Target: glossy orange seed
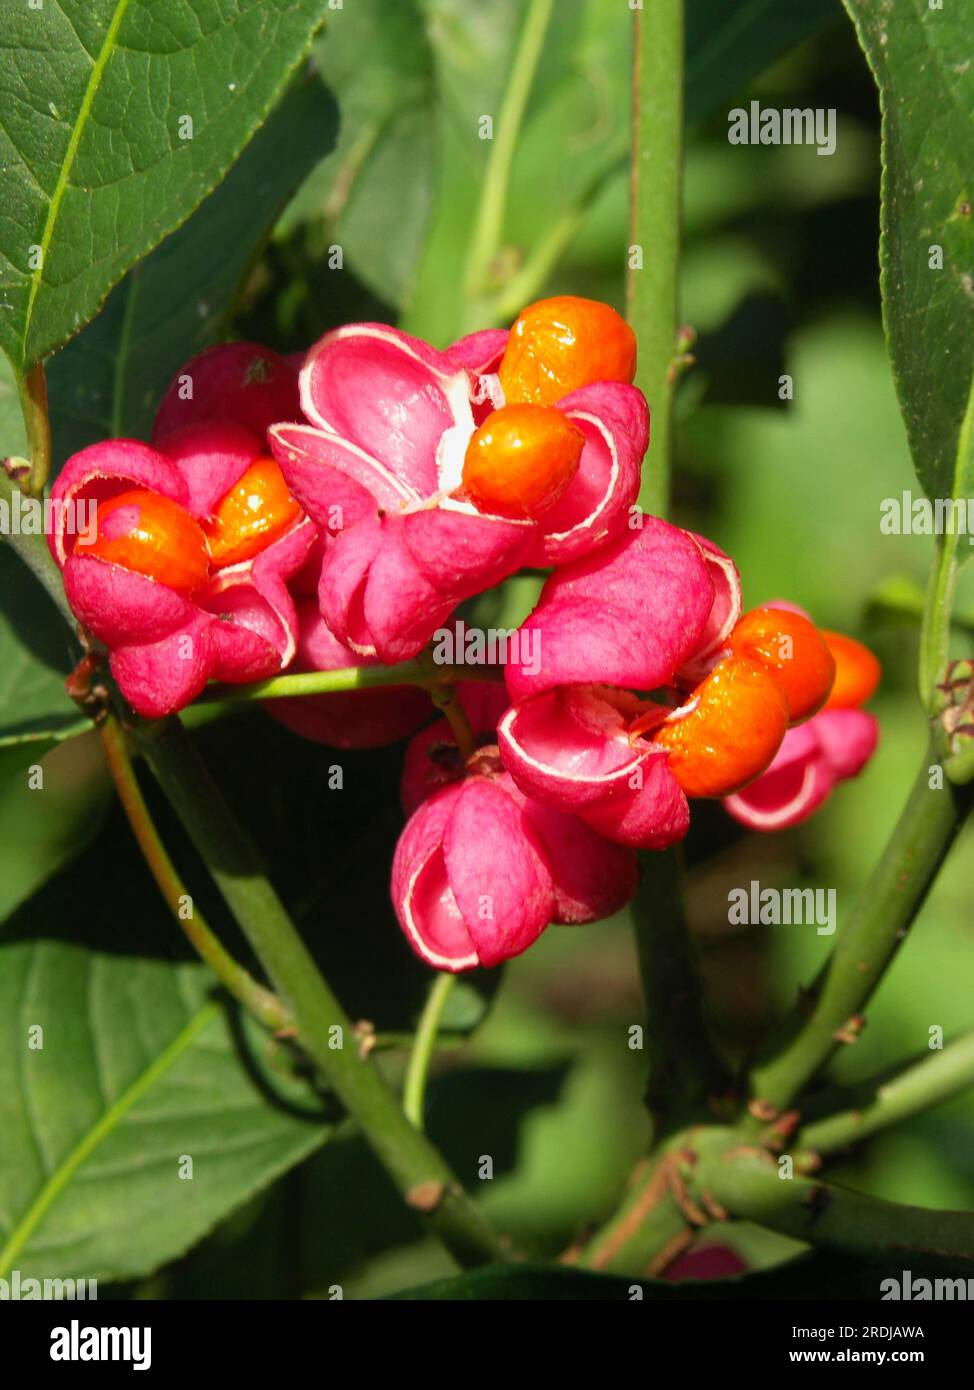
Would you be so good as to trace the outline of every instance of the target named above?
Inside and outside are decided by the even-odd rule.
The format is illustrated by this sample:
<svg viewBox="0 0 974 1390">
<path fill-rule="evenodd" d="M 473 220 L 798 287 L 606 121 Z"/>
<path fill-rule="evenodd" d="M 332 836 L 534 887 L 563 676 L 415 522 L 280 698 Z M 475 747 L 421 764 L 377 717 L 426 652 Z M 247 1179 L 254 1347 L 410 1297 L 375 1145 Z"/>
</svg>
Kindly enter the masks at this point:
<svg viewBox="0 0 974 1390">
<path fill-rule="evenodd" d="M 823 637 L 809 619 L 785 609 L 763 607 L 750 611 L 741 618 L 729 636 L 728 645 L 732 651 L 753 657 L 766 665 L 789 703 L 791 724 L 802 722 L 822 707 L 831 690 L 835 675 L 835 661 Z"/>
<path fill-rule="evenodd" d="M 632 330 L 615 310 L 602 302 L 572 296 L 560 296 L 536 302 L 523 310 L 513 326 L 498 374 L 507 401 L 551 405 L 570 392 L 597 381 L 632 382 L 636 364 L 636 339 Z"/>
<path fill-rule="evenodd" d="M 878 686 L 882 673 L 879 661 L 869 649 L 855 639 L 833 631 L 823 630 L 822 635 L 834 657 L 836 668 L 835 680 L 825 708 L 845 708 L 858 707 L 870 698 Z"/>
<path fill-rule="evenodd" d="M 733 655 L 719 662 L 693 693 L 699 699 L 696 708 L 687 715 L 664 725 L 654 738 L 668 750 L 670 769 L 688 797 L 720 797 L 740 789 L 764 771 L 773 759 L 787 730 L 789 711 L 787 700 L 766 665 L 745 655 Z"/>
<path fill-rule="evenodd" d="M 514 518 L 535 518 L 556 504 L 576 474 L 585 441 L 583 431 L 555 408 L 529 404 L 506 405 L 493 412 L 473 434 L 466 450 L 462 476 L 462 494 L 483 512 Z"/>
<path fill-rule="evenodd" d="M 252 463 L 237 482 L 219 501 L 212 516 L 204 525 L 210 555 L 216 568 L 233 565 L 250 559 L 280 537 L 301 515 L 301 506 L 290 494 L 281 470 L 273 458 L 263 455 Z"/>
<path fill-rule="evenodd" d="M 147 489 L 133 489 L 97 503 L 95 536 L 89 545 L 80 537 L 75 546 L 75 554 L 92 556 L 155 580 L 187 596 L 205 583 L 209 574 L 209 561 L 204 534 L 197 520 L 178 503 Z"/>
</svg>

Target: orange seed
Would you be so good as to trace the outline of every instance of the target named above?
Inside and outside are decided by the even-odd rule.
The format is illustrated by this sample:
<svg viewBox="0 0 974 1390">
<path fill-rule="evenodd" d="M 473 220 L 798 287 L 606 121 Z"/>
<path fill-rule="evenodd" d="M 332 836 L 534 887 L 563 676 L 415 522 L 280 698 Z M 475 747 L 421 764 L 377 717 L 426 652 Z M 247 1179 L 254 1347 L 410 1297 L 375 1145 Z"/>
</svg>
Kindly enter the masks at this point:
<svg viewBox="0 0 974 1390">
<path fill-rule="evenodd" d="M 98 503 L 96 511 L 96 534 L 90 543 L 79 537 L 74 553 L 90 555 L 155 580 L 187 596 L 205 583 L 209 574 L 209 563 L 204 534 L 197 520 L 179 504 L 160 494 L 146 489 L 132 489 Z"/>
<path fill-rule="evenodd" d="M 670 768 L 685 793 L 691 797 L 721 797 L 740 789 L 764 771 L 774 758 L 787 729 L 789 714 L 788 701 L 765 664 L 746 655 L 735 654 L 719 662 L 694 692 L 699 702 L 694 710 L 682 718 L 665 723 L 654 739 L 668 750 Z"/>
<path fill-rule="evenodd" d="M 821 708 L 829 694 L 835 677 L 835 661 L 823 637 L 809 619 L 785 609 L 762 607 L 744 614 L 731 633 L 727 643 L 732 651 L 750 656 L 766 665 L 789 704 L 791 725 L 805 720 Z"/>
<path fill-rule="evenodd" d="M 834 657 L 836 668 L 835 682 L 825 708 L 846 708 L 857 707 L 866 702 L 876 690 L 881 676 L 881 667 L 879 661 L 870 650 L 857 640 L 837 632 L 823 630 L 822 635 Z"/>
<path fill-rule="evenodd" d="M 597 381 L 632 382 L 636 364 L 636 339 L 633 331 L 610 305 L 574 296 L 559 296 L 539 301 L 525 308 L 514 323 L 498 373 L 507 401 L 551 405 L 572 391 Z"/>
<path fill-rule="evenodd" d="M 213 515 L 203 526 L 214 566 L 224 567 L 248 560 L 279 538 L 301 516 L 301 507 L 289 492 L 281 470 L 273 458 L 264 455 L 256 459 L 217 504 Z"/>
<path fill-rule="evenodd" d="M 473 434 L 467 447 L 462 474 L 462 493 L 483 512 L 514 518 L 535 518 L 555 504 L 576 475 L 585 440 L 583 432 L 559 410 L 534 404 L 513 404 L 496 409 Z"/>
</svg>

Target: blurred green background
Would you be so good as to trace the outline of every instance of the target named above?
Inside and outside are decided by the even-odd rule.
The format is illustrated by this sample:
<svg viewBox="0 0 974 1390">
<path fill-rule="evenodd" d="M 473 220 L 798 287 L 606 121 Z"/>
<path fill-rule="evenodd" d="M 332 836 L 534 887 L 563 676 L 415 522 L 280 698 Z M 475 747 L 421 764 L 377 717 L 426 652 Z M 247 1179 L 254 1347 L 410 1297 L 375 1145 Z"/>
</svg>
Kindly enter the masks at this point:
<svg viewBox="0 0 974 1390">
<path fill-rule="evenodd" d="M 876 94 L 851 28 L 836 4 L 805 17 L 811 36 L 754 74 L 715 54 L 692 32 L 710 91 L 689 103 L 682 314 L 701 336 L 680 396 L 674 519 L 715 539 L 740 565 L 749 607 L 780 595 L 802 604 L 824 625 L 857 634 L 880 654 L 886 675 L 874 706 L 883 726 L 880 750 L 860 780 L 844 786 L 808 825 L 770 838 L 745 833 L 716 806 L 698 806 L 688 844 L 690 914 L 721 1039 L 743 1057 L 832 946 L 811 927 L 741 928 L 727 925 L 727 891 L 750 882 L 835 888 L 842 923 L 895 819 L 926 742 L 916 691 L 917 623 L 883 602 L 892 585 L 910 607 L 926 577 L 930 538 L 880 535 L 879 501 L 916 486 L 883 343 L 877 280 L 879 141 Z M 456 268 L 481 176 L 468 117 L 495 109 L 521 5 L 437 0 L 435 4 L 345 5 L 315 47 L 318 72 L 337 97 L 342 122 L 335 151 L 310 174 L 251 271 L 233 331 L 290 352 L 305 346 L 333 324 L 364 317 L 398 321 L 442 345 L 467 327 Z M 649 1133 L 642 1105 L 646 1055 L 628 1048 L 628 1030 L 642 1015 L 631 929 L 624 914 L 606 925 L 552 931 L 505 971 L 488 1016 L 467 1044 L 442 1050 L 429 1091 L 429 1130 L 461 1173 L 474 1174 L 481 1154 L 493 1155 L 495 1178 L 483 1184 L 483 1203 L 520 1247 L 553 1255 L 611 1211 Z M 386 1033 L 414 1022 L 427 976 L 402 942 L 385 892 L 388 863 L 400 822 L 395 793 L 402 751 L 341 755 L 347 791 L 339 798 L 325 789 L 333 752 L 295 740 L 253 710 L 199 728 L 202 750 L 268 854 L 274 876 L 352 1013 Z M 626 129 L 629 16 L 622 4 L 557 8 L 518 158 L 500 300 L 528 269 L 533 292 L 582 293 L 622 306 L 627 223 Z M 331 1141 L 245 1205 L 184 1258 L 120 1292 L 152 1297 L 325 1296 L 338 1283 L 349 1298 L 406 1288 L 450 1271 L 449 1259 L 424 1237 L 361 1142 L 339 1127 Z M 90 734 L 49 754 L 51 791 L 43 799 L 8 783 L 0 795 L 0 904 L 9 940 L 72 932 L 116 952 L 175 958 L 182 952 L 110 796 Z M 931 1024 L 950 1034 L 972 1025 L 971 832 L 965 834 L 868 1015 L 867 1030 L 834 1067 L 840 1077 L 863 1076 L 925 1049 Z M 840 1180 L 885 1197 L 934 1206 L 974 1207 L 974 1097 L 875 1138 L 836 1172 Z M 837 108 L 837 153 L 824 159 L 809 147 L 730 147 L 726 110 L 753 97 L 765 104 Z M 229 931 L 188 846 L 160 804 L 159 816 L 213 921 Z M 481 603 L 481 618 L 514 617 L 531 606 L 531 586 L 519 580 Z M 789 1244 L 743 1226 L 729 1234 L 756 1266 L 781 1258 Z M 132 938 L 112 937 L 105 893 L 131 906 Z M 778 399 L 781 374 L 793 378 L 794 400 Z"/>
</svg>

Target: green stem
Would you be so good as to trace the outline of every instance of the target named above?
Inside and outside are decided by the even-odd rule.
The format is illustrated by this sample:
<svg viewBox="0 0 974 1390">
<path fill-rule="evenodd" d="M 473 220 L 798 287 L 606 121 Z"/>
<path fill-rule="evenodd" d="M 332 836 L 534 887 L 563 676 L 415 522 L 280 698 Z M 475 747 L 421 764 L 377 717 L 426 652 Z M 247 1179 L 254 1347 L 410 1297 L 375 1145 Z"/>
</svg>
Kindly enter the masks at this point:
<svg viewBox="0 0 974 1390">
<path fill-rule="evenodd" d="M 614 152 L 607 155 L 608 168 L 599 175 L 582 194 L 576 203 L 564 212 L 536 245 L 528 258 L 498 293 L 485 306 L 485 323 L 505 323 L 514 318 L 524 306 L 537 298 L 557 263 L 571 244 L 588 211 L 611 177 L 618 172 L 626 147 L 622 145 L 617 159 Z"/>
<path fill-rule="evenodd" d="M 927 591 L 920 641 L 919 678 L 921 701 L 928 714 L 932 714 L 934 691 L 948 661 L 953 602 L 958 567 L 957 560 L 958 531 L 952 515 L 950 530 L 938 538 Z M 974 484 L 974 383 L 973 381 L 958 439 L 952 496 L 959 499 L 968 496 Z"/>
<path fill-rule="evenodd" d="M 603 1226 L 582 1250 L 576 1262 L 583 1267 L 607 1272 L 654 1275 L 659 1274 L 689 1241 L 690 1235 L 687 1219 L 675 1200 L 668 1178 L 669 1155 L 664 1154 L 656 1159 L 644 1161 L 633 1176 L 626 1197 L 612 1218 Z"/>
<path fill-rule="evenodd" d="M 37 363 L 22 376 L 17 372 L 17 380 L 22 412 L 26 430 L 30 460 L 30 493 L 38 498 L 43 492 L 49 476 L 51 463 L 51 437 L 46 379 L 42 363 Z"/>
<path fill-rule="evenodd" d="M 195 906 L 158 833 L 138 783 L 122 728 L 114 714 L 108 712 L 95 724 L 119 798 L 139 847 L 163 897 L 189 941 L 225 987 L 243 1006 L 266 1026 L 275 1031 L 288 1027 L 292 1021 L 290 1015 L 276 996 L 256 981 L 224 948 Z"/>
<path fill-rule="evenodd" d="M 652 416 L 652 441 L 640 497 L 641 506 L 661 516 L 668 511 L 673 442 L 674 357 L 676 352 L 682 201 L 684 50 L 684 0 L 665 0 L 634 12 L 630 198 L 631 244 L 627 285 L 627 312 L 639 344 L 635 384 L 645 393 Z M 697 1108 L 703 1099 L 727 1087 L 726 1069 L 709 1039 L 702 1003 L 702 993 L 684 913 L 679 862 L 675 852 L 643 856 L 643 878 L 634 918 L 643 984 L 647 1001 L 651 1069 L 649 1101 L 662 1134 Z M 634 255 L 641 255 L 642 265 L 633 264 Z"/>
<path fill-rule="evenodd" d="M 455 974 L 441 973 L 433 982 L 421 1015 L 409 1060 L 404 1087 L 403 1109 L 407 1117 L 418 1129 L 422 1129 L 425 1092 L 430 1064 L 435 1048 L 439 1026 L 445 1007 L 456 981 Z"/>
<path fill-rule="evenodd" d="M 566 212 L 537 244 L 533 253 L 493 298 L 480 301 L 480 322 L 485 326 L 509 323 L 527 305 L 539 297 L 540 291 L 557 263 L 572 241 L 584 217 L 586 206 L 580 203 Z"/>
<path fill-rule="evenodd" d="M 444 716 L 449 724 L 456 745 L 465 763 L 473 756 L 477 749 L 477 741 L 455 685 L 437 686 L 429 691 L 433 703 Z"/>
<path fill-rule="evenodd" d="M 436 666 L 427 662 L 411 661 L 388 666 L 380 665 L 348 668 L 274 677 L 264 681 L 242 685 L 211 685 L 199 698 L 198 703 L 252 701 L 351 691 L 386 686 L 414 684 L 431 690 L 461 680 L 504 681 L 504 668 L 499 666 Z"/>
<path fill-rule="evenodd" d="M 851 1108 L 829 1116 L 803 1127 L 799 1136 L 800 1148 L 821 1155 L 844 1149 L 879 1130 L 934 1107 L 974 1087 L 974 1031 L 955 1040 L 942 1049 L 931 1053 L 891 1078 L 861 1082 L 847 1090 L 846 1099 Z"/>
<path fill-rule="evenodd" d="M 643 854 L 641 883 L 634 904 L 634 921 L 642 981 L 647 1007 L 647 1035 L 650 1070 L 648 1102 L 656 1123 L 657 1137 L 690 1120 L 710 1098 L 717 1098 L 730 1087 L 730 1074 L 711 1039 L 705 1010 L 703 988 L 684 911 L 680 860 L 676 850 Z"/>
<path fill-rule="evenodd" d="M 678 280 L 682 213 L 684 53 L 684 0 L 650 0 L 646 7 L 634 12 L 634 46 L 630 245 L 641 250 L 642 268 L 629 268 L 627 287 L 627 311 L 639 343 L 635 383 L 646 395 L 652 418 L 652 441 L 639 502 L 646 510 L 664 516 L 669 504 L 673 443 L 674 362 L 678 329 Z"/>
<path fill-rule="evenodd" d="M 938 1211 L 889 1202 L 798 1175 L 784 1176 L 776 1155 L 750 1145 L 738 1128 L 696 1127 L 672 1136 L 655 1166 L 646 1162 L 635 1176 L 621 1210 L 592 1240 L 577 1261 L 587 1267 L 627 1273 L 658 1274 L 703 1228 L 718 1229 L 722 1220 L 747 1220 L 813 1246 L 871 1259 L 923 1255 L 970 1265 L 974 1275 L 974 1213 Z"/>
<path fill-rule="evenodd" d="M 406 1118 L 396 1098 L 373 1063 L 355 1046 L 353 1025 L 320 972 L 264 872 L 259 853 L 210 778 L 177 718 L 145 730 L 143 751 L 160 784 L 186 828 L 271 981 L 293 1016 L 299 1041 L 361 1129 L 409 1206 L 426 1216 L 432 1230 L 462 1264 L 506 1258 L 504 1247 L 436 1149 Z"/>
<path fill-rule="evenodd" d="M 872 1259 L 891 1255 L 900 1261 L 912 1254 L 938 1256 L 968 1264 L 974 1274 L 974 1213 L 942 1211 L 888 1202 L 841 1187 L 797 1177 L 782 1181 L 775 1159 L 738 1151 L 712 1156 L 698 1163 L 689 1178 L 694 1195 L 705 1193 L 737 1218 L 749 1220 L 787 1236 L 818 1246 Z"/>
<path fill-rule="evenodd" d="M 921 702 L 925 711 L 931 715 L 935 689 L 948 663 L 952 608 L 957 576 L 957 536 L 946 533 L 937 537 L 926 594 L 920 633 L 918 678 Z"/>
<path fill-rule="evenodd" d="M 763 1110 L 777 1112 L 789 1104 L 843 1041 L 853 1040 L 861 1024 L 858 1017 L 907 933 L 971 807 L 974 787 L 957 787 L 945 778 L 942 789 L 931 789 L 931 767 L 937 764 L 936 748 L 931 744 L 897 825 L 829 959 L 801 1003 L 766 1046 L 751 1078 L 751 1093 Z"/>
<path fill-rule="evenodd" d="M 494 132 L 468 255 L 464 283 L 471 321 L 478 318 L 477 304 L 490 290 L 491 268 L 501 246 L 511 174 L 516 145 L 555 0 L 529 0 L 513 64 Z"/>
</svg>

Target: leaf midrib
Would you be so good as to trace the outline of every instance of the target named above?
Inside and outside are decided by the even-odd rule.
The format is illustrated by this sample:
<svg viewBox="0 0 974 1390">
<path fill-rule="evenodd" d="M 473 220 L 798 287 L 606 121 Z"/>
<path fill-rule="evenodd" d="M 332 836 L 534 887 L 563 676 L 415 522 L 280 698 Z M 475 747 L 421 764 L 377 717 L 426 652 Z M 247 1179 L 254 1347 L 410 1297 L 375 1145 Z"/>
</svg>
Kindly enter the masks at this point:
<svg viewBox="0 0 974 1390">
<path fill-rule="evenodd" d="M 40 245 L 41 254 L 38 266 L 31 274 L 21 349 L 22 364 L 28 365 L 28 346 L 35 302 L 42 280 L 48 252 L 67 187 L 72 167 L 106 67 L 116 45 L 118 32 L 131 0 L 117 0 L 115 13 L 109 26 L 102 47 L 94 64 L 74 123 L 63 163 L 50 202 Z"/>
<path fill-rule="evenodd" d="M 0 1253 L 0 1279 L 6 1275 L 47 1213 L 85 1161 L 133 1107 L 171 1067 L 199 1035 L 220 1012 L 217 1003 L 208 1003 L 199 1009 L 177 1035 L 146 1069 L 111 1105 L 71 1151 L 53 1170 L 18 1223 L 14 1227 L 6 1245 Z"/>
</svg>

